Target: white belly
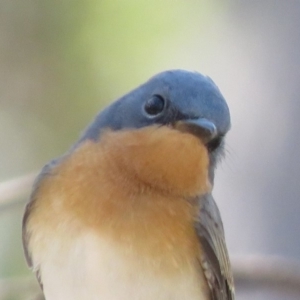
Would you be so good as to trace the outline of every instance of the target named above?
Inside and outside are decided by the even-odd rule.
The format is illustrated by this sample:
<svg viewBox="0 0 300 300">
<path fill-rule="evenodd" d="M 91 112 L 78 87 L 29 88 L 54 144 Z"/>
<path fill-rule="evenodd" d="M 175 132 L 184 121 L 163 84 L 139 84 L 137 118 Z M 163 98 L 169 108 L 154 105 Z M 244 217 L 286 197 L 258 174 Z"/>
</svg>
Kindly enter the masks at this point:
<svg viewBox="0 0 300 300">
<path fill-rule="evenodd" d="M 66 251 L 63 251 L 59 242 L 54 241 L 51 247 L 40 257 L 41 273 L 41 278 L 43 283 L 46 300 L 162 300 L 206 300 L 208 299 L 204 291 L 203 283 L 197 270 L 197 266 L 184 271 L 179 269 L 175 274 L 161 275 L 147 270 L 143 264 L 139 263 L 139 259 L 124 255 L 117 246 L 100 239 L 93 235 L 85 236 L 80 238 Z"/>
</svg>

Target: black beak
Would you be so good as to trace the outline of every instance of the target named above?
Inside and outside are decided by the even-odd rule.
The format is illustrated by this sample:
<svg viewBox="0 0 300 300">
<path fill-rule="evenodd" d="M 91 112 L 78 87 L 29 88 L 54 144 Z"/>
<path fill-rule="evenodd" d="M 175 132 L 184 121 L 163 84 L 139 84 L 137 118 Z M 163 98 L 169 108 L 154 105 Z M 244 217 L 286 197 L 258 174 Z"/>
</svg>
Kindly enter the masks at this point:
<svg viewBox="0 0 300 300">
<path fill-rule="evenodd" d="M 183 120 L 175 122 L 174 127 L 176 129 L 183 132 L 187 132 L 192 134 L 198 137 L 205 144 L 206 144 L 213 140 L 217 135 L 217 129 L 214 123 L 204 118 L 199 118 L 197 119 L 193 119 Z"/>
</svg>

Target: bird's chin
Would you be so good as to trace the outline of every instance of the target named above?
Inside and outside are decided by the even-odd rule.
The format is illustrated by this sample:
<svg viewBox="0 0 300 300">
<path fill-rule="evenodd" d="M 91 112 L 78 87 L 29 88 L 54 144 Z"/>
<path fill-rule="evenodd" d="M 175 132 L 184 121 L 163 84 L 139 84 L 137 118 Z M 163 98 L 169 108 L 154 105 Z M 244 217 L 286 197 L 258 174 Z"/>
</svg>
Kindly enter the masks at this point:
<svg viewBox="0 0 300 300">
<path fill-rule="evenodd" d="M 105 149 L 106 155 L 109 155 L 109 161 L 113 162 L 112 169 L 115 164 L 122 170 L 122 174 L 126 174 L 126 184 L 131 178 L 153 188 L 166 191 L 184 197 L 191 197 L 205 193 L 211 189 L 208 178 L 209 158 L 207 148 L 204 144 L 193 135 L 176 130 L 167 126 L 150 126 L 138 129 L 107 132 L 101 139 L 101 144 Z"/>
</svg>

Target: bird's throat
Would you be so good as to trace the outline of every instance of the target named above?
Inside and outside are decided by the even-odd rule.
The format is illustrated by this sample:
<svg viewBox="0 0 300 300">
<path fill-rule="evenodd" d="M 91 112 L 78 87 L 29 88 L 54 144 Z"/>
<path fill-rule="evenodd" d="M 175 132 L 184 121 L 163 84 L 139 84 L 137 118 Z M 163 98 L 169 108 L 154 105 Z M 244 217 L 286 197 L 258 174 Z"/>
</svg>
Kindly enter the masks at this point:
<svg viewBox="0 0 300 300">
<path fill-rule="evenodd" d="M 101 138 L 101 150 L 106 157 L 106 162 L 111 164 L 109 168 L 114 173 L 124 177 L 126 184 L 133 179 L 135 187 L 154 189 L 173 195 L 187 197 L 194 197 L 198 195 L 204 194 L 210 190 L 210 184 L 208 178 L 208 173 L 209 161 L 207 149 L 198 138 L 188 133 L 183 133 L 166 126 L 152 126 L 141 129 L 105 132 Z"/>
<path fill-rule="evenodd" d="M 208 177 L 208 156 L 206 148 L 193 135 L 182 133 L 166 127 L 150 127 L 145 129 L 104 132 L 99 142 L 88 141 L 81 145 L 58 166 L 52 170 L 52 175 L 47 177 L 41 184 L 37 196 L 40 200 L 34 204 L 28 225 L 28 229 L 37 239 L 32 239 L 32 243 L 37 242 L 43 254 L 51 242 L 51 236 L 63 236 L 59 243 L 68 244 L 68 239 L 76 236 L 88 229 L 117 244 L 126 252 L 125 256 L 143 258 L 143 264 L 150 265 L 153 270 L 163 268 L 172 272 L 176 269 L 190 268 L 199 253 L 198 241 L 194 227 L 194 221 L 197 215 L 197 207 L 188 199 L 208 192 L 210 188 Z M 45 219 L 49 220 L 45 228 Z"/>
</svg>

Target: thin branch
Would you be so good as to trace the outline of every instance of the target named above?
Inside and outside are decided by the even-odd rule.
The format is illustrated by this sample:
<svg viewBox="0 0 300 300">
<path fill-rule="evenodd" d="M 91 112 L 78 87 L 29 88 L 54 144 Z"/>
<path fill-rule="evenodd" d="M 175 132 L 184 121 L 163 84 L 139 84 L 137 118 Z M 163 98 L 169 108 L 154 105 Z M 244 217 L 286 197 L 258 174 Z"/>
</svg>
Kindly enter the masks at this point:
<svg viewBox="0 0 300 300">
<path fill-rule="evenodd" d="M 38 299 L 42 299 L 44 298 L 40 298 L 41 292 L 37 282 L 33 276 L 31 277 L 23 277 L 3 279 L 0 279 L 0 299 L 4 300 L 7 299 L 20 299 L 29 300 Z"/>
<path fill-rule="evenodd" d="M 300 261 L 285 258 L 276 256 L 264 256 L 258 255 L 256 256 L 237 256 L 232 258 L 232 266 L 235 279 L 235 283 L 238 288 L 249 288 L 253 289 L 253 286 L 263 288 L 267 288 L 288 292 L 292 292 L 300 294 Z"/>
<path fill-rule="evenodd" d="M 232 257 L 232 263 L 233 271 L 237 288 L 246 288 L 261 287 L 282 290 L 290 292 L 292 291 L 300 294 L 300 262 L 273 256 L 242 256 L 240 257 Z M 0 183 L 0 210 L 11 207 L 13 205 L 23 202 L 29 194 L 36 175 L 36 173 L 32 173 L 21 177 Z M 0 294 L 3 287 L 0 281 Z"/>
<path fill-rule="evenodd" d="M 35 178 L 37 176 L 37 172 L 34 172 L 21 177 L 20 177 L 0 183 L 0 211 L 3 209 L 24 201 L 25 199 L 29 194 Z"/>
<path fill-rule="evenodd" d="M 257 292 L 257 289 L 261 288 L 279 291 L 289 294 L 289 293 L 300 294 L 300 261 L 294 261 L 292 260 L 274 256 L 237 256 L 232 258 L 232 265 L 235 279 L 236 289 L 238 290 L 248 289 Z M 11 296 L 22 295 L 22 299 L 34 299 L 42 300 L 43 298 L 39 287 L 35 278 L 33 277 L 25 277 L 6 279 L 0 280 L 0 299 L 8 299 L 7 296 Z"/>
</svg>

